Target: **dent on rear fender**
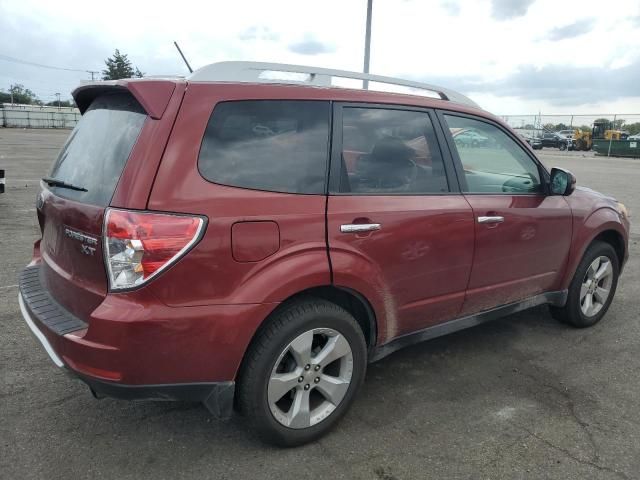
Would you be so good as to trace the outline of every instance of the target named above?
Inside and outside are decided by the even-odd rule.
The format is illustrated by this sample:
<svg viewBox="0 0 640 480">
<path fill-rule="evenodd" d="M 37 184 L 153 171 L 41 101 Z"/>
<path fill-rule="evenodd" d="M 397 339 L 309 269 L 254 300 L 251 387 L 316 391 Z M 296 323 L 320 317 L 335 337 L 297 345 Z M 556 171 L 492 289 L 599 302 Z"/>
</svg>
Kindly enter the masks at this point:
<svg viewBox="0 0 640 480">
<path fill-rule="evenodd" d="M 300 292 L 311 288 L 330 285 L 331 281 L 330 271 L 325 244 L 315 246 L 301 250 L 283 250 L 256 264 L 256 268 L 250 271 L 240 283 L 231 303 L 279 303 Z"/>
<path fill-rule="evenodd" d="M 399 330 L 396 301 L 385 282 L 383 274 L 374 262 L 373 262 L 359 250 L 335 246 L 331 250 L 331 261 L 333 272 L 333 281 L 335 286 L 349 289 L 357 293 L 368 301 L 372 308 L 377 322 L 377 343 L 383 343 L 397 336 Z"/>
</svg>

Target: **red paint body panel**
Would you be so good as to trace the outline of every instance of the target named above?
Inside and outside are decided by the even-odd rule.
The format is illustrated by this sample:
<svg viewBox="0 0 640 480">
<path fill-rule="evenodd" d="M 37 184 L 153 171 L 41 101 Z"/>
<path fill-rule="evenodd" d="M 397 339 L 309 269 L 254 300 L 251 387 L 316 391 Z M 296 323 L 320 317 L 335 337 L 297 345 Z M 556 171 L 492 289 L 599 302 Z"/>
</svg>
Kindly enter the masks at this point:
<svg viewBox="0 0 640 480">
<path fill-rule="evenodd" d="M 559 288 L 568 288 L 574 273 L 585 251 L 596 236 L 607 231 L 615 231 L 623 241 L 625 253 L 624 258 L 620 260 L 625 263 L 628 257 L 628 246 L 630 226 L 627 218 L 621 218 L 615 208 L 615 203 L 612 199 L 592 190 L 578 188 L 571 196 L 565 197 L 572 211 L 573 221 L 573 237 L 570 257 L 566 270 L 559 283 Z"/>
<path fill-rule="evenodd" d="M 167 106 L 163 111 L 164 115 L 160 120 L 148 119 L 132 152 L 118 183 L 111 202 L 111 206 L 123 208 L 138 209 L 142 210 L 146 208 L 149 195 L 165 148 L 185 91 L 186 84 L 182 82 L 176 84 L 171 98 L 167 100 Z"/>
<path fill-rule="evenodd" d="M 280 246 L 280 235 L 277 223 L 269 221 L 262 221 L 260 222 L 238 222 L 232 226 L 232 253 L 235 260 L 239 262 L 255 262 L 260 261 L 277 252 Z"/>
<path fill-rule="evenodd" d="M 60 336 L 53 333 L 42 324 L 38 325 L 58 354 L 68 363 L 69 367 L 81 373 L 100 378 L 94 370 L 102 370 L 118 376 L 117 381 L 129 385 L 162 384 L 223 381 L 234 378 L 247 345 L 261 320 L 269 314 L 275 306 L 270 304 L 252 305 L 228 305 L 182 308 L 167 307 L 145 289 L 133 292 L 108 296 L 87 318 L 89 329 Z"/>
<path fill-rule="evenodd" d="M 383 320 L 379 325 L 378 341 L 383 343 L 395 337 L 453 318 L 459 313 L 471 270 L 473 251 L 473 218 L 471 209 L 463 195 L 405 196 L 330 196 L 328 206 L 328 237 L 335 284 L 359 291 L 377 306 L 376 312 Z M 381 230 L 362 234 L 340 233 L 340 225 L 352 223 L 381 223 Z M 372 287 L 365 287 L 363 283 L 370 283 Z"/>
<path fill-rule="evenodd" d="M 101 241 L 104 208 L 80 203 L 54 195 L 46 188 L 42 188 L 42 207 L 37 211 L 42 232 L 42 239 L 40 243 L 40 253 L 42 257 L 44 282 L 52 295 L 61 305 L 79 318 L 87 318 L 102 301 L 107 293 L 107 281 Z M 82 243 L 69 238 L 64 234 L 67 227 L 97 240 L 95 254 L 90 256 L 81 253 Z"/>
<path fill-rule="evenodd" d="M 462 314 L 466 315 L 514 302 L 554 289 L 567 264 L 572 236 L 571 211 L 564 197 L 540 195 L 466 195 L 476 218 L 480 216 L 504 216 L 504 223 L 486 224 L 475 223 L 475 258 Z"/>
<path fill-rule="evenodd" d="M 104 207 L 81 203 L 55 195 L 43 183 L 42 206 L 38 211 L 39 221 L 43 234 L 42 251 L 45 283 L 52 294 L 62 306 L 81 319 L 87 318 L 106 296 L 108 287 L 104 262 L 102 236 Z M 147 118 L 129 157 L 112 198 L 111 205 L 135 209 L 145 209 L 153 180 L 182 98 L 185 86 L 184 82 L 176 84 L 172 82 L 141 81 L 136 83 L 135 91 L 138 98 L 145 98 L 147 104 L 167 114 L 161 120 Z M 65 232 L 66 227 L 96 239 L 94 255 L 81 254 L 82 242 L 66 237 Z M 106 91 L 103 85 L 101 91 Z"/>
<path fill-rule="evenodd" d="M 158 79 L 141 79 L 126 79 L 85 84 L 75 89 L 72 93 L 78 107 L 83 114 L 89 106 L 92 100 L 98 95 L 103 92 L 115 89 L 128 90 L 137 100 L 143 107 L 152 119 L 160 119 L 163 115 L 165 111 L 177 85 L 184 85 L 185 81 L 181 81 Z"/>
<path fill-rule="evenodd" d="M 34 246 L 34 262 L 41 262 L 48 290 L 64 307 L 88 323 L 88 329 L 60 336 L 39 325 L 49 342 L 70 367 L 90 376 L 136 385 L 223 381 L 234 380 L 245 352 L 258 327 L 279 303 L 309 288 L 334 285 L 358 292 L 373 307 L 378 330 L 377 344 L 454 318 L 546 291 L 566 289 L 585 249 L 595 236 L 606 230 L 617 231 L 627 243 L 629 224 L 619 216 L 611 199 L 578 190 L 571 197 L 488 195 L 365 196 L 301 195 L 251 190 L 220 185 L 205 180 L 198 171 L 197 160 L 205 127 L 217 102 L 229 100 L 268 99 L 323 100 L 401 105 L 458 111 L 504 122 L 480 110 L 430 98 L 355 90 L 276 85 L 189 83 L 183 81 L 127 80 L 80 87 L 74 95 L 83 112 L 95 94 L 110 88 L 129 89 L 150 114 L 119 180 L 110 206 L 122 208 L 205 215 L 209 222 L 201 239 L 184 257 L 140 289 L 124 293 L 108 292 L 100 240 L 94 257 L 78 255 L 75 244 L 64 240 L 64 225 L 100 239 L 104 209 L 65 200 L 44 189 L 44 206 L 38 214 L 44 238 Z M 381 223 L 382 230 L 358 235 L 340 233 L 340 224 L 364 222 Z M 495 228 L 477 224 L 475 217 L 492 213 L 505 216 L 506 221 Z"/>
<path fill-rule="evenodd" d="M 329 285 L 331 281 L 325 238 L 325 219 L 326 197 L 322 195 L 301 195 L 250 190 L 219 185 L 205 180 L 198 171 L 197 160 L 204 131 L 215 104 L 221 100 L 244 99 L 252 92 L 251 98 L 278 98 L 287 88 L 283 87 L 275 91 L 244 86 L 205 84 L 191 84 L 186 93 L 152 190 L 148 205 L 148 209 L 204 215 L 209 221 L 204 237 L 190 253 L 147 287 L 167 305 L 180 306 L 279 302 L 300 291 L 316 286 Z M 279 251 L 260 262 L 240 263 L 233 258 L 231 242 L 233 225 L 240 221 L 264 222 L 268 221 L 276 223 L 279 231 Z M 185 278 L 200 278 L 199 282 L 181 282 Z"/>
</svg>

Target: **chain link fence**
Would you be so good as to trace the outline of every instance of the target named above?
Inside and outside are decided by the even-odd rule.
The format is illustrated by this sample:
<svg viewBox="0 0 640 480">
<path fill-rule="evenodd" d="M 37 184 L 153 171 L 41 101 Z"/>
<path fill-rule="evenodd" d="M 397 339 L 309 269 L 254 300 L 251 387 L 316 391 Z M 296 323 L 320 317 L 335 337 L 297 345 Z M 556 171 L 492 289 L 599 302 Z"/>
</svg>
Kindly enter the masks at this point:
<svg viewBox="0 0 640 480">
<path fill-rule="evenodd" d="M 75 108 L 65 107 L 51 107 L 27 105 L 16 105 L 4 104 L 0 106 L 0 126 L 10 128 L 31 128 L 42 129 L 46 128 L 67 129 L 73 129 L 81 117 L 79 110 Z"/>
<path fill-rule="evenodd" d="M 574 130 L 578 129 L 586 131 L 590 131 L 595 120 L 606 120 L 610 122 L 615 130 L 619 130 L 626 132 L 630 135 L 640 134 L 640 113 L 637 114 L 604 114 L 582 115 L 505 115 L 499 116 L 509 125 L 523 134 L 534 137 L 539 137 L 542 133 L 553 132 L 559 132 L 565 130 Z"/>
<path fill-rule="evenodd" d="M 524 135 L 535 137 L 541 136 L 544 132 L 555 132 L 578 129 L 590 131 L 595 120 L 607 120 L 612 123 L 614 129 L 626 132 L 630 135 L 640 134 L 640 113 L 634 114 L 550 115 L 504 115 L 500 116 L 504 121 Z M 12 128 L 65 128 L 69 129 L 74 128 L 81 116 L 77 108 L 61 107 L 62 108 L 2 104 L 0 108 L 0 126 Z"/>
</svg>

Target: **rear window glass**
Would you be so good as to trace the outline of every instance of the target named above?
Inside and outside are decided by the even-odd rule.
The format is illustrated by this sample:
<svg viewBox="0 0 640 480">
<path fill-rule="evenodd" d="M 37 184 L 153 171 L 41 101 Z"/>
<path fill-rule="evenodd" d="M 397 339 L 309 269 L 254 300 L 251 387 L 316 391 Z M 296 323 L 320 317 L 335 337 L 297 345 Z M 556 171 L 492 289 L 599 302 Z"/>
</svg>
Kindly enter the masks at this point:
<svg viewBox="0 0 640 480">
<path fill-rule="evenodd" d="M 224 102 L 216 106 L 206 128 L 198 163 L 201 174 L 209 181 L 230 186 L 289 193 L 318 194 L 324 193 L 327 163 L 330 107 L 328 102 L 310 101 L 264 101 L 246 101 Z"/>
<path fill-rule="evenodd" d="M 49 187 L 55 194 L 85 203 L 107 206 L 110 202 L 119 179 L 146 118 L 146 114 L 137 101 L 129 93 L 114 93 L 99 96 L 92 103 L 70 135 L 56 160 L 49 176 L 55 179 L 86 189 L 86 192 L 57 187 Z"/>
</svg>

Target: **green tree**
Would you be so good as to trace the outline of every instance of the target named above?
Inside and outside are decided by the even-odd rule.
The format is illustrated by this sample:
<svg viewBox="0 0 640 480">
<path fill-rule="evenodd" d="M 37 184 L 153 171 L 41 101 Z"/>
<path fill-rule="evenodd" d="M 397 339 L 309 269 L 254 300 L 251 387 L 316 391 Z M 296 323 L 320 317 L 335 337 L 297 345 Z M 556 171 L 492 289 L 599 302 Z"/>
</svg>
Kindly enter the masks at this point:
<svg viewBox="0 0 640 480">
<path fill-rule="evenodd" d="M 137 77 L 142 77 L 144 74 L 140 71 L 138 67 L 134 67 L 126 54 L 121 54 L 118 49 L 116 49 L 113 56 L 106 59 L 105 61 L 106 69 L 102 71 L 102 80 L 114 80 Z"/>
<path fill-rule="evenodd" d="M 625 125 L 625 129 L 628 130 L 631 135 L 635 135 L 639 133 L 640 133 L 640 122 L 635 122 L 637 123 L 633 123 Z"/>
<path fill-rule="evenodd" d="M 20 84 L 15 84 L 9 88 L 8 92 L 0 91 L 0 103 L 7 103 L 12 102 L 16 104 L 41 105 L 42 103 L 34 92 Z"/>
<path fill-rule="evenodd" d="M 59 107 L 57 106 L 64 107 L 74 107 L 75 103 L 71 100 L 61 100 L 59 103 L 56 99 L 52 101 L 48 102 L 44 105 L 48 106 L 52 106 Z"/>
</svg>

